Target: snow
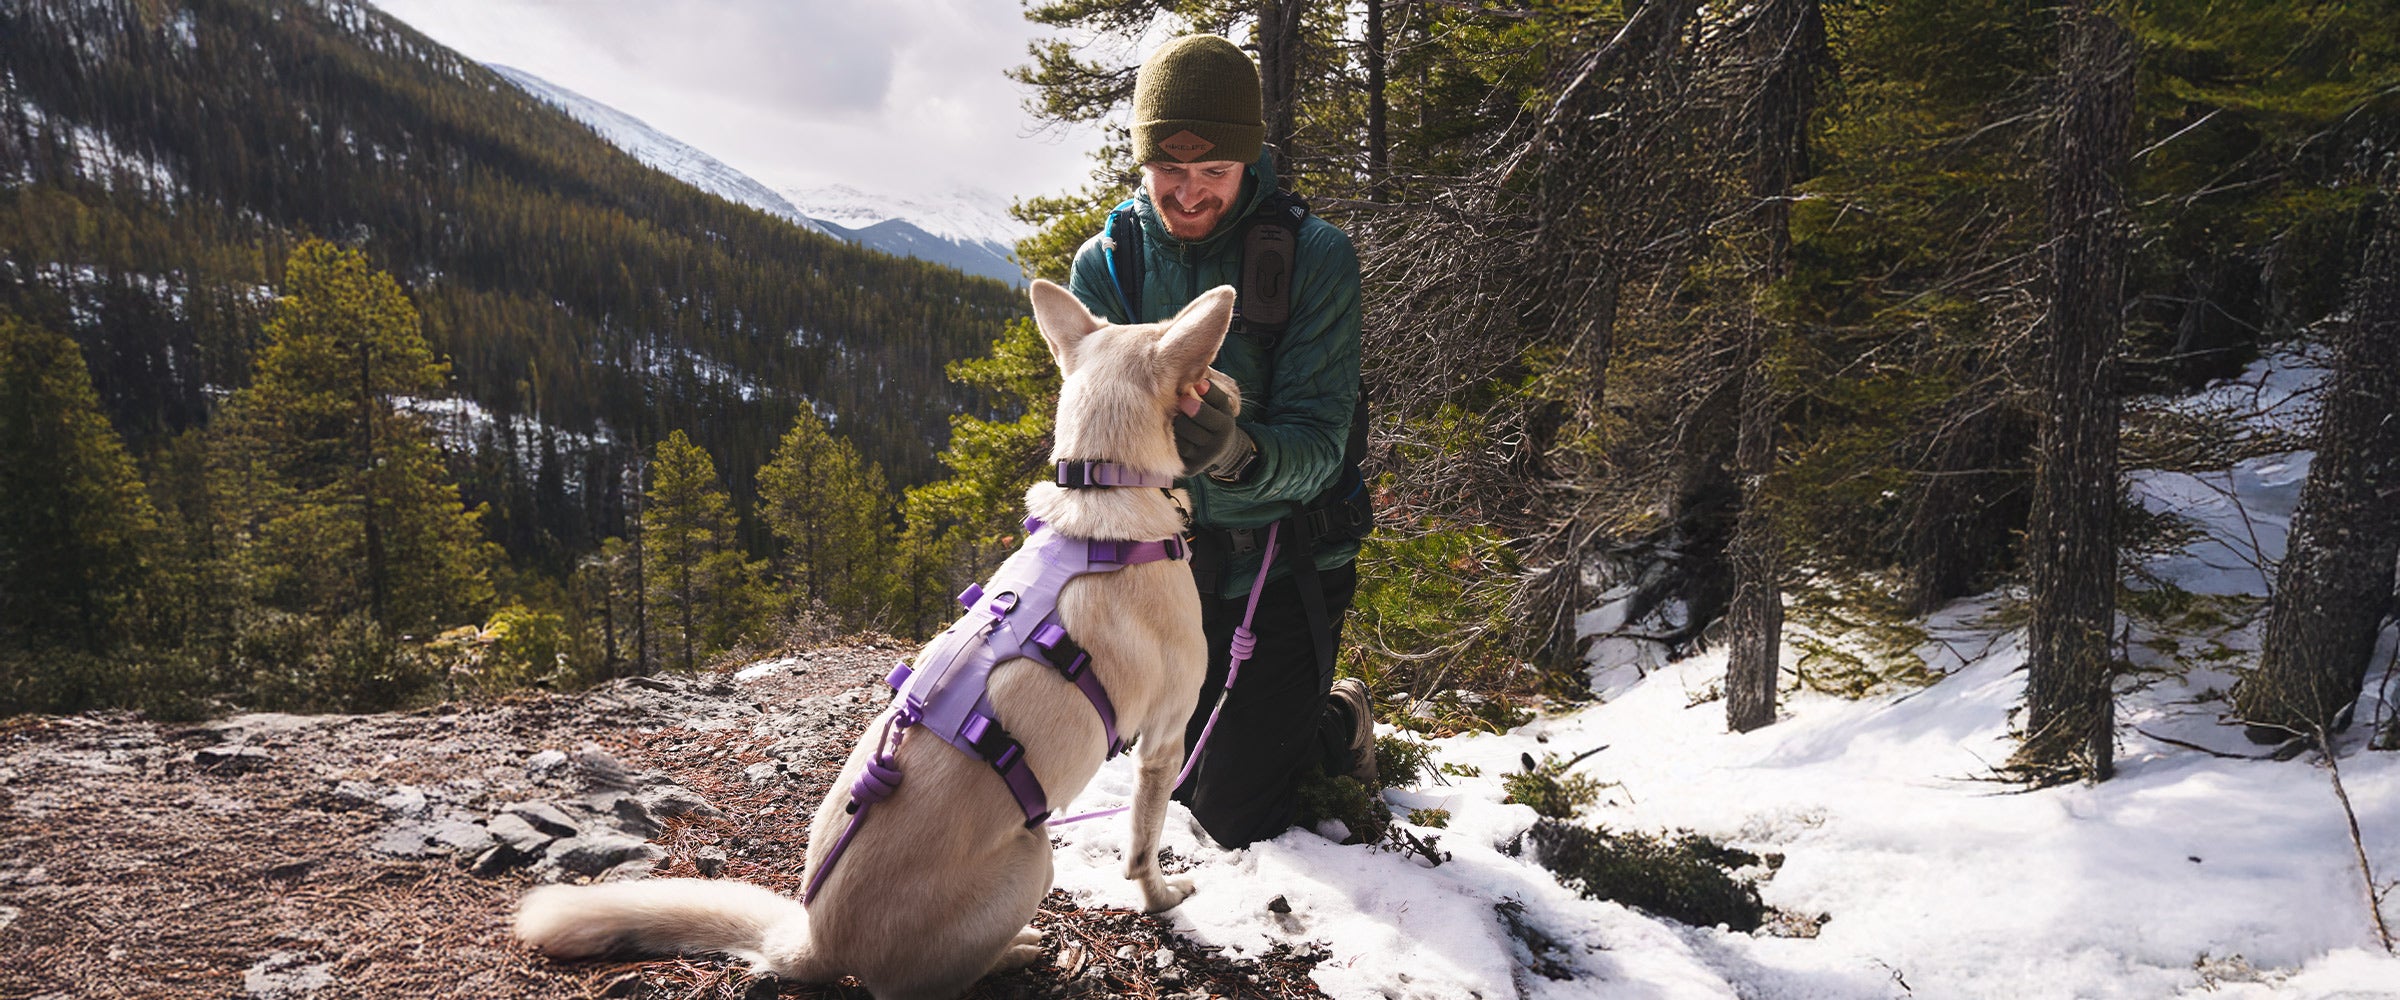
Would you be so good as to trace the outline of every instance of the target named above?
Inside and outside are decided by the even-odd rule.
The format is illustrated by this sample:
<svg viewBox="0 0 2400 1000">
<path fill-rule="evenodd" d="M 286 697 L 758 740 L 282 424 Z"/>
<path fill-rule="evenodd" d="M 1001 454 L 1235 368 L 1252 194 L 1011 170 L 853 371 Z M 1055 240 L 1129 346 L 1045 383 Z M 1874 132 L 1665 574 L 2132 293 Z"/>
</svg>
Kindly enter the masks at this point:
<svg viewBox="0 0 2400 1000">
<path fill-rule="evenodd" d="M 1033 227 L 1010 216 L 1008 198 L 982 189 L 961 186 L 933 195 L 910 196 L 866 192 L 845 184 L 814 188 L 790 188 L 781 193 L 806 215 L 855 230 L 893 219 L 903 220 L 934 236 L 962 244 L 989 244 L 1007 249 L 1034 232 Z"/>
<path fill-rule="evenodd" d="M 505 65 L 489 64 L 488 68 L 540 100 L 553 105 L 644 164 L 732 202 L 753 207 L 820 234 L 825 231 L 782 196 L 742 172 L 628 114 L 526 72 Z"/>
<path fill-rule="evenodd" d="M 2011 723 L 2024 691 L 2022 632 L 1991 614 L 2007 595 L 1987 595 L 1933 617 L 1921 655 L 1944 678 L 1929 687 L 1849 700 L 1804 690 L 1787 693 L 1778 723 L 1745 735 L 1724 731 L 1721 652 L 1670 663 L 1594 662 L 1596 705 L 1544 715 L 1508 732 L 1433 740 L 1437 761 L 1481 773 L 1386 791 L 1397 817 L 1427 806 L 1450 811 L 1447 829 L 1409 828 L 1448 856 L 1442 864 L 1383 847 L 1342 846 L 1300 829 L 1238 851 L 1209 842 L 1180 805 L 1171 807 L 1163 839 L 1199 890 L 1165 917 L 1194 941 L 1249 956 L 1282 942 L 1325 949 L 1314 980 L 1334 998 L 2162 998 L 2400 998 L 2400 962 L 2377 945 L 2345 818 L 2322 762 L 2265 760 L 2220 718 L 2226 674 L 2208 666 L 2130 679 L 2120 694 L 2119 776 L 2104 784 L 2032 791 L 1991 780 L 1992 768 L 2012 752 Z M 1530 859 L 1506 850 L 1536 819 L 1529 807 L 1502 803 L 1501 778 L 1525 755 L 1566 757 L 1607 745 L 1575 767 L 1606 790 L 1577 820 L 1621 831 L 1691 831 L 1784 861 L 1760 887 L 1767 904 L 1802 917 L 1828 917 L 1813 939 L 1690 927 L 1569 892 Z M 2199 593 L 2258 594 L 2258 550 L 2274 557 L 2307 462 L 2304 453 L 2247 461 L 2225 473 L 2136 477 L 2142 502 L 2195 515 L 2200 537 L 2144 567 L 2153 577 Z M 2358 725 L 2338 739 L 2340 779 L 2353 801 L 2365 850 L 2385 888 L 2400 877 L 2400 753 L 2365 750 L 2369 723 L 2392 713 L 2394 636 L 2386 630 Z M 1086 903 L 1138 907 L 1138 891 L 1123 878 L 1124 820 L 1113 818 L 1055 827 L 1057 886 Z M 2255 422 L 2287 430 L 2314 366 L 2289 356 L 2270 359 L 2215 397 L 2246 399 Z M 1109 764 L 1068 813 L 1119 804 L 1133 791 L 1131 758 Z M 1586 630 L 1620 612 L 1602 606 L 1584 618 Z M 2222 641 L 2243 650 L 2256 643 L 2239 628 Z M 2167 740 L 2243 755 L 2229 760 Z M 2384 910 L 2400 922 L 2400 893 Z"/>
</svg>

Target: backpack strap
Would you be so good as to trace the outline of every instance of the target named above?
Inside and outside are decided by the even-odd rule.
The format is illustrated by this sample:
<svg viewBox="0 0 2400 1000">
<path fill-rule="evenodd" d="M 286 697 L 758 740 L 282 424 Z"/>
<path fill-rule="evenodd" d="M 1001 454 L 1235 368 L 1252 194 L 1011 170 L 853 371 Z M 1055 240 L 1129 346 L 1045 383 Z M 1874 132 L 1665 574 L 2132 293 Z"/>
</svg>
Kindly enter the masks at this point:
<svg viewBox="0 0 2400 1000">
<path fill-rule="evenodd" d="M 1141 323 L 1142 255 L 1142 234 L 1136 199 L 1128 197 L 1109 213 L 1102 243 L 1104 255 L 1126 311 L 1126 322 Z"/>
<path fill-rule="evenodd" d="M 1271 352 L 1289 325 L 1297 252 L 1298 231 L 1310 215 L 1306 201 L 1292 192 L 1276 190 L 1244 220 L 1241 235 L 1241 267 L 1235 314 L 1238 330 L 1257 336 Z"/>
</svg>

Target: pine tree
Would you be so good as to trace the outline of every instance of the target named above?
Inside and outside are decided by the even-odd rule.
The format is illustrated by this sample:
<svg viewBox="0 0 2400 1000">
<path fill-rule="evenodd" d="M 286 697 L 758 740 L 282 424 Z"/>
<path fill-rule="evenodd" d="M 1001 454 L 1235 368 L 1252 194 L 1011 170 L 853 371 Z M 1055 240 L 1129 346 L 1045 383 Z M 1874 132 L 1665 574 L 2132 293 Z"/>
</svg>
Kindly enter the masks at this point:
<svg viewBox="0 0 2400 1000">
<path fill-rule="evenodd" d="M 397 406 L 400 399 L 440 391 L 445 371 L 418 333 L 416 312 L 389 276 L 370 267 L 361 253 L 312 240 L 294 249 L 286 263 L 284 289 L 249 386 L 228 401 L 227 486 L 243 497 L 255 533 L 243 556 L 267 603 L 289 611 L 337 617 L 359 612 L 389 635 L 427 635 L 439 625 L 476 621 L 492 594 L 488 569 L 498 552 L 479 536 L 480 509 L 463 506 L 428 430 Z"/>
<path fill-rule="evenodd" d="M 660 443 L 647 469 L 649 485 L 641 525 L 652 620 L 669 633 L 658 640 L 672 646 L 673 662 L 686 672 L 696 669 L 704 659 L 733 646 L 750 622 L 749 605 L 755 596 L 749 582 L 754 572 L 735 543 L 736 528 L 731 502 L 709 454 L 678 429 Z"/>
<path fill-rule="evenodd" d="M 794 591 L 795 603 L 812 602 L 850 622 L 863 622 L 880 602 L 878 587 L 890 549 L 889 513 L 893 506 L 881 468 L 864 462 L 850 440 L 833 436 L 813 411 L 803 411 L 793 422 L 772 458 L 759 472 L 760 515 L 783 548 L 776 562 L 778 574 Z"/>
<path fill-rule="evenodd" d="M 103 415 L 81 352 L 73 341 L 0 312 L 0 659 L 23 658 L 0 682 L 0 715 L 12 706 L 54 711 L 79 711 L 104 696 L 94 657 L 121 643 L 126 616 L 150 574 L 151 553 L 158 536 L 158 517 L 117 434 Z"/>
</svg>

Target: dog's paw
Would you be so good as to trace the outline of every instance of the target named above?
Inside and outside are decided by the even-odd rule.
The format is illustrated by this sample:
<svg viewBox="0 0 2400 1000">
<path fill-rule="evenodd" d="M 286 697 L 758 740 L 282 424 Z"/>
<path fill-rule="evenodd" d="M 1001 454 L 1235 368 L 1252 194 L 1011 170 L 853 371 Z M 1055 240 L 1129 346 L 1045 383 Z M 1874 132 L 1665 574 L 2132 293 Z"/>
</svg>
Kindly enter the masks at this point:
<svg viewBox="0 0 2400 1000">
<path fill-rule="evenodd" d="M 1194 881 L 1187 878 L 1166 879 L 1161 878 L 1144 884 L 1145 912 L 1158 913 L 1171 909 L 1178 905 L 1195 891 Z"/>
</svg>

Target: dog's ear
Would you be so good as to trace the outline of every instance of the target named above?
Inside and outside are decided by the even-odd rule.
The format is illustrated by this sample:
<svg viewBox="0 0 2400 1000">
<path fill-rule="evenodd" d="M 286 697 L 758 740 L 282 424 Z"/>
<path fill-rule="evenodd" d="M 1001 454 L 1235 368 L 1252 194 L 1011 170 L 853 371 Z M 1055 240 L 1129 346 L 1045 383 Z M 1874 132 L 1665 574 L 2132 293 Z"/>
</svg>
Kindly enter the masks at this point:
<svg viewBox="0 0 2400 1000">
<path fill-rule="evenodd" d="M 1214 359 L 1228 331 L 1236 296 L 1235 287 L 1226 285 L 1216 287 L 1194 299 L 1170 321 L 1159 342 L 1156 357 L 1157 372 L 1164 384 L 1179 387 L 1198 381 Z"/>
<path fill-rule="evenodd" d="M 1067 289 L 1044 279 L 1035 279 L 1031 284 L 1030 294 L 1035 321 L 1063 375 L 1068 370 L 1073 347 L 1090 334 L 1105 325 L 1104 321 L 1094 315 Z"/>
</svg>

